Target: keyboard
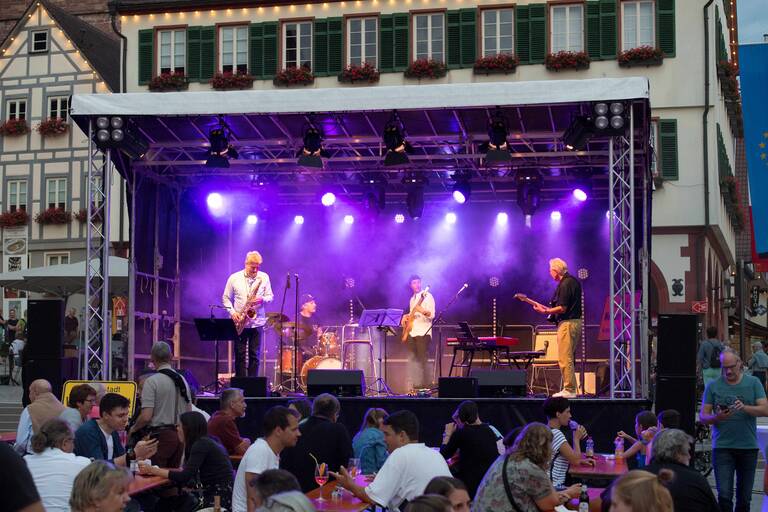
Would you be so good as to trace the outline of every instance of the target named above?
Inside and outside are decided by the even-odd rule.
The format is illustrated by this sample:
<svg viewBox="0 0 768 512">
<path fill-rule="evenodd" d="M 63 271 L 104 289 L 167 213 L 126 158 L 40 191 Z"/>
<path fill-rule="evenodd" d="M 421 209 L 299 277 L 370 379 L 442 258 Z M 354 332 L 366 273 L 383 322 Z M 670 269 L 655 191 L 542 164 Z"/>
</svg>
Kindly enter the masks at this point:
<svg viewBox="0 0 768 512">
<path fill-rule="evenodd" d="M 496 347 L 511 347 L 519 344 L 519 338 L 511 337 L 492 336 L 490 337 L 466 338 L 447 338 L 446 342 L 448 346 L 467 345 L 475 345 L 479 347 L 485 346 Z"/>
</svg>

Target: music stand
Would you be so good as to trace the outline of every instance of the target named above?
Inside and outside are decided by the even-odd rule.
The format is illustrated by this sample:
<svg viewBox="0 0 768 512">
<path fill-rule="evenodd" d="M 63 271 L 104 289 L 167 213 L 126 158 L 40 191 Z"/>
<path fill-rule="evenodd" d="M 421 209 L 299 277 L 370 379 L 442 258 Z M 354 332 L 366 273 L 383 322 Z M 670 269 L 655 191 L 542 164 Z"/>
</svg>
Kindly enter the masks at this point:
<svg viewBox="0 0 768 512">
<path fill-rule="evenodd" d="M 393 394 L 392 390 L 388 386 L 382 372 L 382 354 L 384 354 L 384 371 L 386 371 L 386 339 L 389 332 L 391 332 L 391 328 L 399 326 L 404 312 L 402 309 L 367 309 L 362 312 L 358 323 L 360 327 L 376 327 L 384 335 L 379 339 L 378 372 L 379 376 L 374 383 L 376 391 L 379 395 L 383 392 L 389 395 Z"/>
<path fill-rule="evenodd" d="M 194 318 L 194 322 L 200 341 L 215 341 L 215 378 L 212 384 L 214 388 L 214 393 L 218 395 L 219 391 L 219 357 L 218 342 L 235 340 L 237 335 L 234 323 L 230 318 L 223 319 L 209 318 Z M 211 383 L 205 387 L 210 389 Z"/>
</svg>

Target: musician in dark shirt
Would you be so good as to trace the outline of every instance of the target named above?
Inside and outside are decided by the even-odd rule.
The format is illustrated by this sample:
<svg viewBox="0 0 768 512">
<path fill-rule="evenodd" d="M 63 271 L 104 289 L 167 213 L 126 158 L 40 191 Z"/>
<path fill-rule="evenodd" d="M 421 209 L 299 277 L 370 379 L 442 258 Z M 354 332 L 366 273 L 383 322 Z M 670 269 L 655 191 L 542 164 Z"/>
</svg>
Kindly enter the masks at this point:
<svg viewBox="0 0 768 512">
<path fill-rule="evenodd" d="M 297 324 L 299 345 L 306 358 L 314 355 L 315 348 L 318 343 L 318 339 L 322 331 L 319 319 L 316 313 L 317 309 L 317 304 L 315 298 L 309 294 L 304 294 L 301 298 L 299 315 L 297 319 Z"/>
<path fill-rule="evenodd" d="M 566 262 L 559 258 L 552 258 L 549 263 L 549 271 L 551 276 L 558 284 L 549 308 L 538 304 L 534 308 L 537 312 L 549 315 L 555 315 L 557 326 L 558 362 L 562 374 L 563 390 L 553 395 L 571 398 L 576 397 L 576 384 L 574 354 L 577 343 L 581 337 L 582 323 L 582 303 L 581 299 L 582 291 L 580 282 L 568 272 L 568 268 Z"/>
</svg>

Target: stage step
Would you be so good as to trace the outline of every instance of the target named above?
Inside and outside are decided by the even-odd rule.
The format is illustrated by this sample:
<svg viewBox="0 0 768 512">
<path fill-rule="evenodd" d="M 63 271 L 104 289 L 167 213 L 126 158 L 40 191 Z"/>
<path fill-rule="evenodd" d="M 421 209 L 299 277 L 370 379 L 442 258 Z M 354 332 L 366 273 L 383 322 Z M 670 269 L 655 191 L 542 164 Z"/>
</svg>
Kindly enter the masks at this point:
<svg viewBox="0 0 768 512">
<path fill-rule="evenodd" d="M 4 432 L 15 431 L 17 428 L 19 418 L 23 409 L 20 404 L 12 403 L 0 403 L 0 432 Z"/>
</svg>

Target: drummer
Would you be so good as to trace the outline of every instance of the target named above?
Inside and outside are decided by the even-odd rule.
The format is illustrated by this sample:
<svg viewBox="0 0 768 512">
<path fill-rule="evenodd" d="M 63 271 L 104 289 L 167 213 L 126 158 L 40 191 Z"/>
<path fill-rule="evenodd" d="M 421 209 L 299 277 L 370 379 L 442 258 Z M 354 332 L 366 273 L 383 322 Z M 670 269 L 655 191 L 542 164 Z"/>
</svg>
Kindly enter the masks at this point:
<svg viewBox="0 0 768 512">
<path fill-rule="evenodd" d="M 315 298 L 309 294 L 303 294 L 300 300 L 300 310 L 297 325 L 299 342 L 302 352 L 307 356 L 311 356 L 315 355 L 315 350 L 318 345 L 318 340 L 322 334 L 321 324 L 316 313 L 317 309 L 317 304 Z"/>
</svg>

